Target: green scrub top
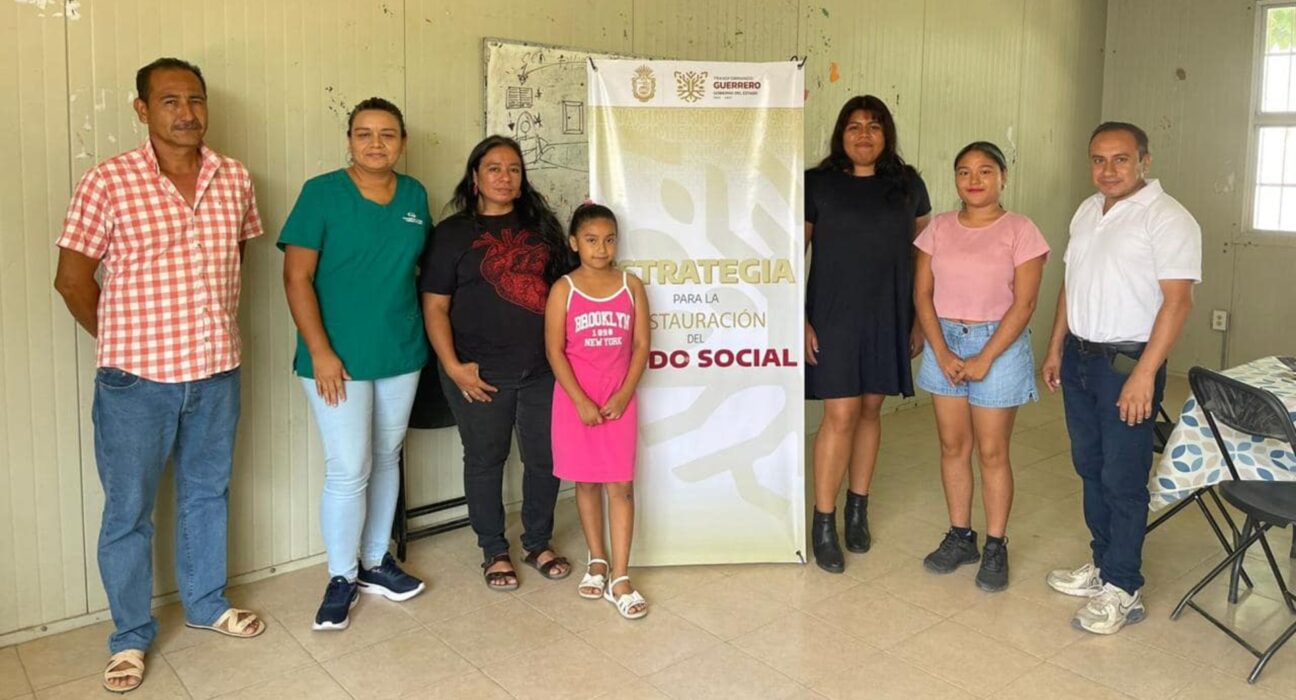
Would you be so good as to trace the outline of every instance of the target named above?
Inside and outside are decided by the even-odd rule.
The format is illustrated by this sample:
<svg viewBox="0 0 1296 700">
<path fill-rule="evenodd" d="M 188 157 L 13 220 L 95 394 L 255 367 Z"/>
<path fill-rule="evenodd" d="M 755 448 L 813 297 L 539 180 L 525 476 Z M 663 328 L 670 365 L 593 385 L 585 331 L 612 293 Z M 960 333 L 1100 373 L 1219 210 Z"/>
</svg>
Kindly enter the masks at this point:
<svg viewBox="0 0 1296 700">
<path fill-rule="evenodd" d="M 397 376 L 422 369 L 429 357 L 416 281 L 417 265 L 432 226 L 425 187 L 415 179 L 398 173 L 394 198 L 384 206 L 365 199 L 345 170 L 336 170 L 306 181 L 276 243 L 281 250 L 290 245 L 319 251 L 314 283 L 324 328 L 334 351 L 353 380 L 371 380 Z M 299 331 L 293 367 L 298 376 L 310 378 L 314 376 L 311 356 Z"/>
</svg>

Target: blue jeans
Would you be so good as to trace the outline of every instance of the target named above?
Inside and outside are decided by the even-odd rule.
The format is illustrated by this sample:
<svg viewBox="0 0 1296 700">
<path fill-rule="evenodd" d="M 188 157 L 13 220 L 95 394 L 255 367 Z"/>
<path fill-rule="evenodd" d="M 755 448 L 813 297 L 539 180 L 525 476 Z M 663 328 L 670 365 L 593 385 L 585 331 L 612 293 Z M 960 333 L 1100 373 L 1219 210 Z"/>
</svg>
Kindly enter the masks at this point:
<svg viewBox="0 0 1296 700">
<path fill-rule="evenodd" d="M 301 378 L 321 435 L 325 460 L 325 479 L 321 501 L 320 521 L 330 577 L 339 576 L 355 581 L 358 574 L 358 558 L 367 569 L 377 566 L 387 552 L 399 488 L 398 460 L 405 437 L 420 374 L 416 372 L 369 381 L 344 381 L 347 399 L 335 406 L 328 406 L 317 392 L 314 378 Z"/>
<path fill-rule="evenodd" d="M 1112 366 L 1116 353 L 1100 350 L 1082 351 L 1074 337 L 1068 336 L 1064 344 L 1061 377 L 1066 420 L 1074 466 L 1083 482 L 1083 504 L 1085 521 L 1090 531 L 1093 562 L 1101 571 L 1102 579 L 1132 594 L 1142 587 L 1141 558 L 1150 497 L 1147 484 L 1153 459 L 1154 417 L 1132 427 L 1120 420 L 1117 403 L 1127 376 Z M 1154 385 L 1153 408 L 1160 405 L 1165 383 L 1165 368 L 1164 364 L 1157 372 Z M 1137 358 L 1141 352 L 1128 355 Z"/>
<path fill-rule="evenodd" d="M 153 513 L 159 481 L 169 456 L 173 458 L 177 507 L 175 553 L 177 582 L 188 622 L 210 626 L 230 605 L 225 596 L 228 499 L 228 490 L 240 404 L 240 378 L 238 368 L 201 380 L 178 383 L 153 382 L 111 367 L 97 370 L 92 414 L 96 463 L 104 494 L 104 506 L 98 544 L 98 565 L 116 629 L 108 642 L 111 654 L 128 649 L 148 650 L 159 627 L 151 614 Z"/>
</svg>

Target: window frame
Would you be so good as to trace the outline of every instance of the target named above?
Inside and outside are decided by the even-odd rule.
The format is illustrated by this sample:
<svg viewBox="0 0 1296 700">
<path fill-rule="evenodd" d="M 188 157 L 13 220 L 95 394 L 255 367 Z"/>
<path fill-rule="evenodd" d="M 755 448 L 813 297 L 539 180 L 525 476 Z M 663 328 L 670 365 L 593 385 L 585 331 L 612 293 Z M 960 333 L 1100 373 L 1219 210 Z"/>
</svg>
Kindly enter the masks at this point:
<svg viewBox="0 0 1296 700">
<path fill-rule="evenodd" d="M 1296 7 L 1296 0 L 1257 0 L 1254 6 L 1255 10 L 1252 59 L 1253 67 L 1252 93 L 1249 108 L 1249 123 L 1246 186 L 1241 230 L 1246 237 L 1296 246 L 1296 230 L 1257 228 L 1255 218 L 1259 189 L 1260 129 L 1267 127 L 1287 127 L 1296 129 L 1296 110 L 1283 112 L 1262 112 L 1266 47 L 1266 16 L 1272 8 Z"/>
</svg>

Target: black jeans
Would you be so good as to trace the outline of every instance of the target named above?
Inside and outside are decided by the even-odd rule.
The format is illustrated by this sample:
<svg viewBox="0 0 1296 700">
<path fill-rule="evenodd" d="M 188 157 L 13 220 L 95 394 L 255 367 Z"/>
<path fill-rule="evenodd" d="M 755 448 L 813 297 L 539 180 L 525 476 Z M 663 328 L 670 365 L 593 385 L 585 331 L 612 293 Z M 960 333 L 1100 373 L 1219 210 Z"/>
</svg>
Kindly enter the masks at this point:
<svg viewBox="0 0 1296 700">
<path fill-rule="evenodd" d="M 1117 403 L 1127 377 L 1113 365 L 1117 354 L 1099 347 L 1086 351 L 1073 336 L 1065 339 L 1061 371 L 1065 415 L 1074 466 L 1083 482 L 1083 502 L 1084 516 L 1092 538 L 1093 563 L 1100 568 L 1102 580 L 1117 586 L 1132 594 L 1144 585 L 1141 569 L 1141 552 L 1146 530 L 1149 502 L 1148 479 L 1153 460 L 1155 410 L 1162 400 L 1166 371 L 1164 363 L 1156 372 L 1152 402 L 1154 415 L 1134 427 L 1120 420 Z M 1132 358 L 1142 355 L 1140 351 L 1127 354 Z"/>
<path fill-rule="evenodd" d="M 546 368 L 538 371 L 499 373 L 482 370 L 481 378 L 498 389 L 490 402 L 467 401 L 455 383 L 440 369 L 440 376 L 445 396 L 455 417 L 464 449 L 464 485 L 470 522 L 486 559 L 509 551 L 505 534 L 505 512 L 502 497 L 504 467 L 510 453 L 512 433 L 516 433 L 523 465 L 522 545 L 525 551 L 537 551 L 549 546 L 554 526 L 554 509 L 561 481 L 554 476 L 551 443 L 551 413 L 554 385 L 553 372 Z"/>
</svg>

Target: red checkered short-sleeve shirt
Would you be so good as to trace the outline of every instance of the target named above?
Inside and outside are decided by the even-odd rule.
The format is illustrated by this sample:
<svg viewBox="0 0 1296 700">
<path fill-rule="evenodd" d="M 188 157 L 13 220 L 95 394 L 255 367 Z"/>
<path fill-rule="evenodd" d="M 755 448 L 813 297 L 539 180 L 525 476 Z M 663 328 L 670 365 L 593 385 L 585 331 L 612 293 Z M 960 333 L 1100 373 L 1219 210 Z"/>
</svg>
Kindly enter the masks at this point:
<svg viewBox="0 0 1296 700">
<path fill-rule="evenodd" d="M 237 319 L 240 288 L 240 242 L 263 234 L 251 178 L 244 166 L 203 146 L 201 167 L 192 208 L 160 170 L 150 141 L 139 148 L 104 161 L 83 176 L 72 198 L 57 245 L 101 261 L 103 276 L 98 308 L 97 367 L 113 367 L 153 381 L 172 383 L 199 380 L 239 366 L 240 340 Z"/>
</svg>

